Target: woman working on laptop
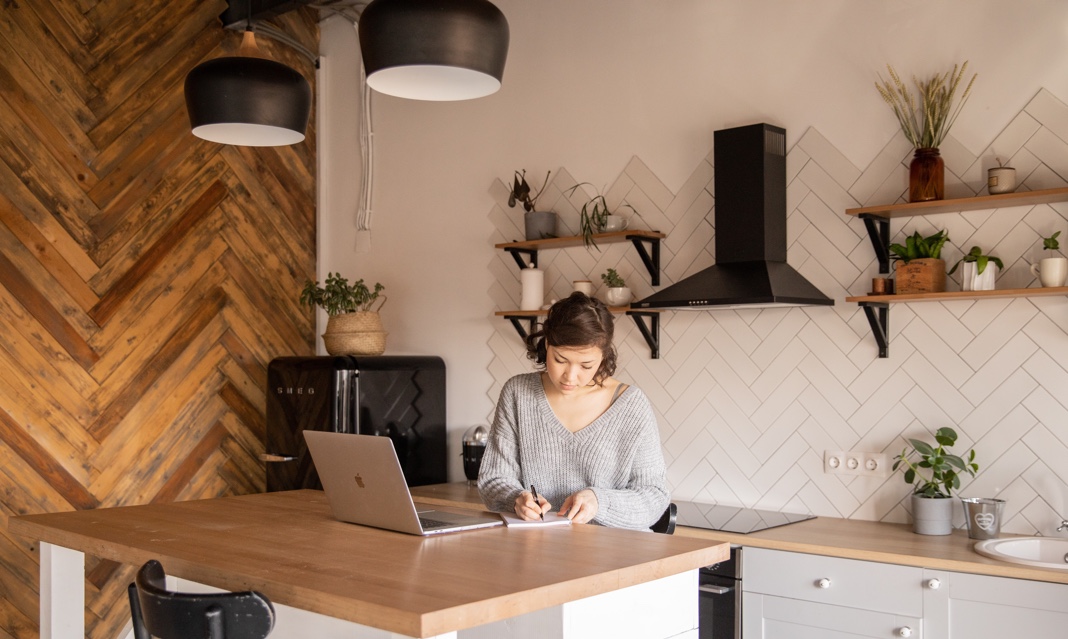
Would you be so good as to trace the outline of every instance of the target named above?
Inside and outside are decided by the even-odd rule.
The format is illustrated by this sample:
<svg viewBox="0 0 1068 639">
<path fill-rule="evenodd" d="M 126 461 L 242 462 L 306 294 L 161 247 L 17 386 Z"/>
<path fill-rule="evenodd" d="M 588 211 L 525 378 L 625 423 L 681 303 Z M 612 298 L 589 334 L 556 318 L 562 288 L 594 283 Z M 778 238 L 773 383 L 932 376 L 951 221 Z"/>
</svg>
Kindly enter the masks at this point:
<svg viewBox="0 0 1068 639">
<path fill-rule="evenodd" d="M 513 511 L 523 519 L 535 520 L 559 505 L 558 512 L 576 522 L 644 530 L 657 521 L 669 503 L 664 464 L 655 416 L 644 393 L 611 377 L 616 367 L 616 352 L 613 343 L 613 318 L 603 303 L 578 292 L 552 306 L 541 329 L 527 337 L 528 357 L 536 362 L 541 372 L 518 375 L 505 382 L 496 409 L 496 415 L 479 474 L 479 492 L 488 509 L 500 512 Z"/>
</svg>

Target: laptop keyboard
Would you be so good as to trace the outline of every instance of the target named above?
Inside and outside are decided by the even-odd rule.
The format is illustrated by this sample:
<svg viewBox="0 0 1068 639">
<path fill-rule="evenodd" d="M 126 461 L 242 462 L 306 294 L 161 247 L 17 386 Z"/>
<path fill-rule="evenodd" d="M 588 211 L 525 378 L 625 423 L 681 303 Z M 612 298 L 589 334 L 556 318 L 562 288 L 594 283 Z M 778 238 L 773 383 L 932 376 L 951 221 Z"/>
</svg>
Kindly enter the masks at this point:
<svg viewBox="0 0 1068 639">
<path fill-rule="evenodd" d="M 429 529 L 445 527 L 453 524 L 453 523 L 444 521 L 423 517 L 419 517 L 420 524 L 424 530 Z"/>
</svg>

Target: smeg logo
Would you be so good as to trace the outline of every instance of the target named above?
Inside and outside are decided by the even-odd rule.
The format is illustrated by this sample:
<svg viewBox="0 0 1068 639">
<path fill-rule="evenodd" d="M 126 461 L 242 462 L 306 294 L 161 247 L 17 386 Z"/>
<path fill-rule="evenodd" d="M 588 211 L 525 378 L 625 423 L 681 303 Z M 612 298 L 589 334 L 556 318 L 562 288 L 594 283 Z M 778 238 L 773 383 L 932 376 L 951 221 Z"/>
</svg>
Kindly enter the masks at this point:
<svg viewBox="0 0 1068 639">
<path fill-rule="evenodd" d="M 276 394 L 281 395 L 315 395 L 315 387 L 277 387 Z"/>
</svg>

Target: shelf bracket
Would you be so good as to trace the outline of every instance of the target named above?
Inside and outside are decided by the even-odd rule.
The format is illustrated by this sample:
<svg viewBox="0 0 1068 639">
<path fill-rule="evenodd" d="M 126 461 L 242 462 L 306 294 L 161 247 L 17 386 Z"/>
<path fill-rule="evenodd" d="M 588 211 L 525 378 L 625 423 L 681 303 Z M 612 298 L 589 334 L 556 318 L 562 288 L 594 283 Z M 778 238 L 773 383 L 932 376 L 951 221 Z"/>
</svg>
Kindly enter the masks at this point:
<svg viewBox="0 0 1068 639">
<path fill-rule="evenodd" d="M 642 236 L 629 235 L 625 238 L 632 241 L 639 255 L 649 272 L 652 286 L 660 286 L 660 238 L 650 238 Z M 644 242 L 649 242 L 651 246 L 651 252 L 646 249 Z"/>
<path fill-rule="evenodd" d="M 538 251 L 535 249 L 530 249 L 511 247 L 506 247 L 505 250 L 512 255 L 521 270 L 528 268 L 528 263 L 521 256 L 522 253 L 530 256 L 529 265 L 538 266 Z"/>
<path fill-rule="evenodd" d="M 651 351 L 651 359 L 659 359 L 659 324 L 660 312 L 627 311 L 626 314 L 632 317 L 645 340 L 649 346 Z M 648 326 L 643 318 L 648 318 L 649 323 Z"/>
<path fill-rule="evenodd" d="M 531 334 L 535 331 L 538 317 L 522 315 L 504 315 L 503 317 L 510 321 L 525 344 L 525 342 L 529 334 Z M 529 329 L 522 324 L 525 320 L 528 324 Z"/>
<path fill-rule="evenodd" d="M 862 214 L 858 216 L 863 220 L 878 260 L 880 274 L 886 274 L 890 273 L 889 264 L 890 224 L 889 218 L 872 214 Z"/>
<path fill-rule="evenodd" d="M 879 358 L 888 358 L 889 324 L 889 304 L 885 302 L 857 302 L 863 309 L 866 315 L 879 349 Z"/>
</svg>

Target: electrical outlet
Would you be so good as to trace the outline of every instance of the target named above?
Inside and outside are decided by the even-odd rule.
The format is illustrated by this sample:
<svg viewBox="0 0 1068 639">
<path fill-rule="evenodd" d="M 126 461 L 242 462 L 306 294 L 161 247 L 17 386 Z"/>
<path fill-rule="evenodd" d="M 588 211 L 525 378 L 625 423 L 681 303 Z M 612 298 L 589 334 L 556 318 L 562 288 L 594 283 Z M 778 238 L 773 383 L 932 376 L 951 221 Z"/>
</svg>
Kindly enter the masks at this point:
<svg viewBox="0 0 1068 639">
<path fill-rule="evenodd" d="M 890 467 L 887 455 L 883 453 L 873 453 L 850 451 L 824 451 L 825 473 L 832 474 L 858 475 L 872 477 L 884 477 L 889 475 Z"/>
</svg>

